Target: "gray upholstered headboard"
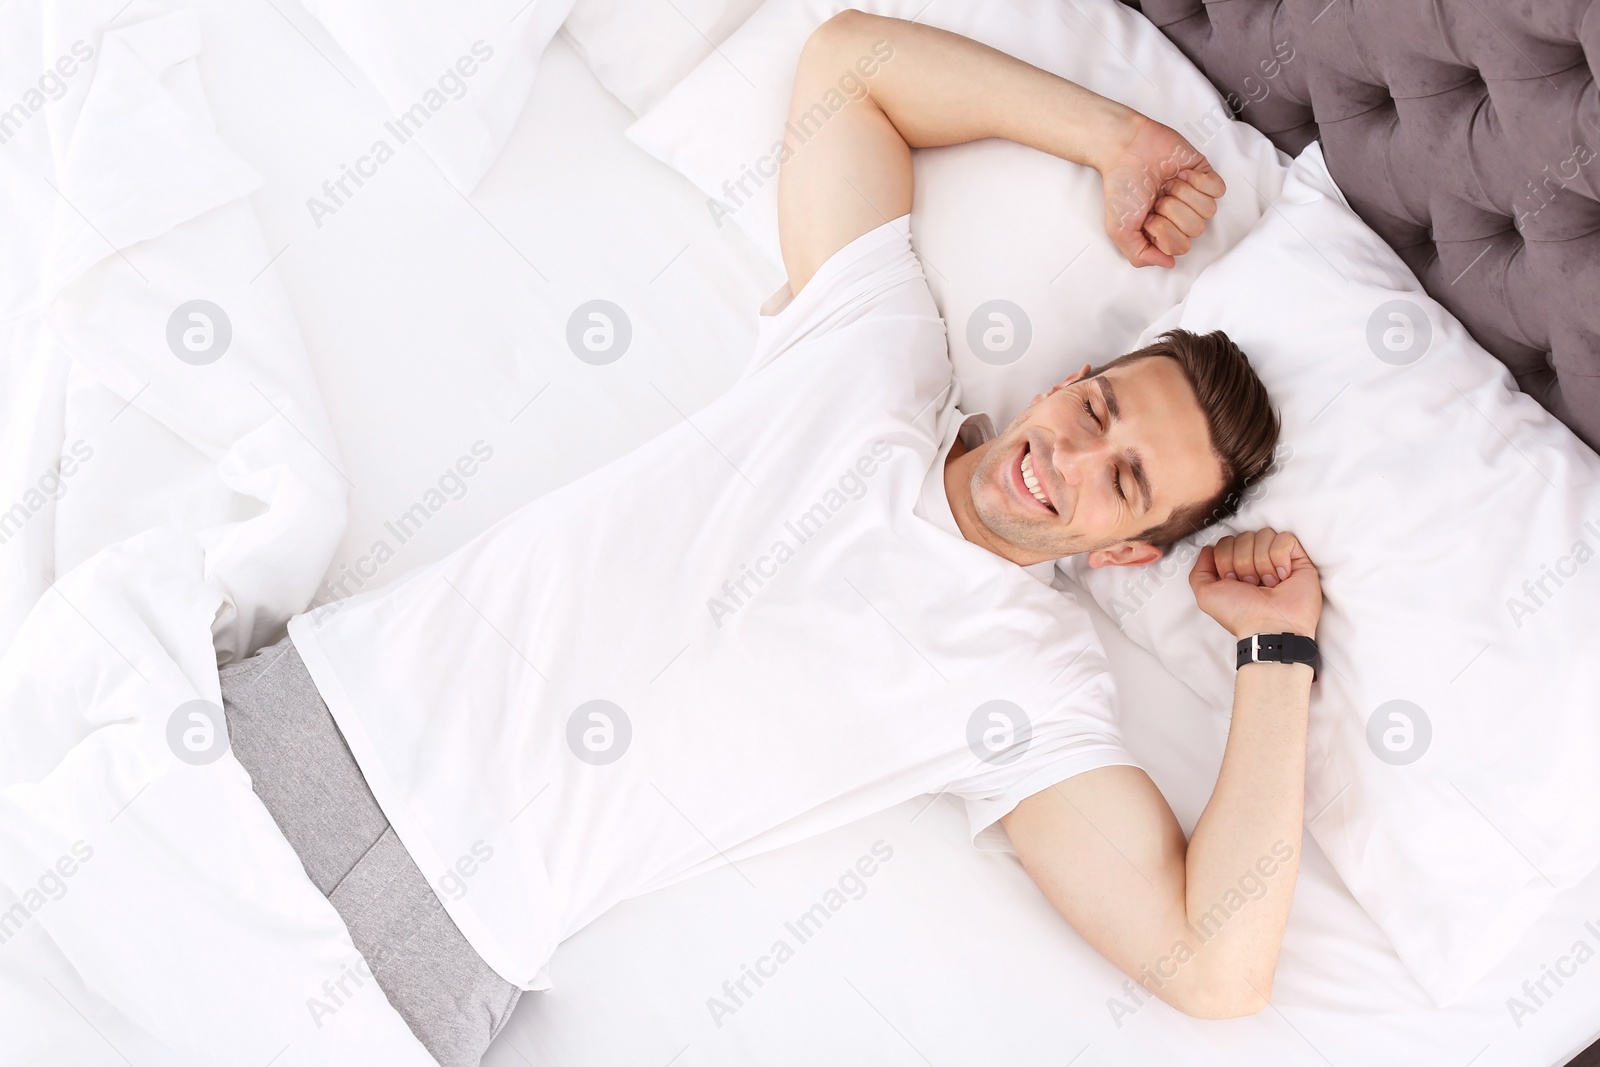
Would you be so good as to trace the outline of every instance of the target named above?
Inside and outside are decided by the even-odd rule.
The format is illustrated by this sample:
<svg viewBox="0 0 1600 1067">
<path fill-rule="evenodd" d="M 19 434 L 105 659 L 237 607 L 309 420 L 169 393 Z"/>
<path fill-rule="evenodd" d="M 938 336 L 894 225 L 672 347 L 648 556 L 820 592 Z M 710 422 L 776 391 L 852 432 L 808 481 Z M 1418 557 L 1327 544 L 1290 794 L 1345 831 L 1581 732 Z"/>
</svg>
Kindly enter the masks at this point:
<svg viewBox="0 0 1600 1067">
<path fill-rule="evenodd" d="M 1594 0 L 1123 0 L 1141 11 L 1203 70 L 1236 111 L 1291 155 L 1319 136 L 1330 172 L 1361 217 L 1396 249 L 1431 294 L 1460 319 L 1483 346 L 1507 364 L 1522 389 L 1555 413 L 1592 446 L 1600 449 L 1600 4 Z"/>
</svg>

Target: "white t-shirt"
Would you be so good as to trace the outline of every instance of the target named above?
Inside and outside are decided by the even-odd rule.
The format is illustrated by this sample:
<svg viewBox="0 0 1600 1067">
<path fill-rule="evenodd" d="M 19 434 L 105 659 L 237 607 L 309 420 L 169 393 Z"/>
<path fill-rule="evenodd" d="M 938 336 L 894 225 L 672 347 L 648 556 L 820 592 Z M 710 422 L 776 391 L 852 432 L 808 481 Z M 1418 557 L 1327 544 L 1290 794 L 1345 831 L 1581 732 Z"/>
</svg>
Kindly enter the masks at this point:
<svg viewBox="0 0 1600 1067">
<path fill-rule="evenodd" d="M 943 460 L 958 432 L 986 427 L 959 411 L 944 331 L 902 216 L 848 243 L 778 314 L 762 317 L 752 367 L 726 395 L 633 452 L 524 506 L 449 556 L 384 588 L 295 618 L 288 629 L 385 814 L 470 944 L 498 974 L 526 989 L 549 988 L 545 966 L 557 943 L 615 904 L 706 869 L 844 825 L 919 794 L 947 791 L 964 799 L 978 846 L 1010 847 L 996 821 L 1027 796 L 1086 769 L 1133 762 L 1120 743 L 1104 654 L 1085 611 L 1032 573 L 960 537 L 943 489 Z"/>
</svg>

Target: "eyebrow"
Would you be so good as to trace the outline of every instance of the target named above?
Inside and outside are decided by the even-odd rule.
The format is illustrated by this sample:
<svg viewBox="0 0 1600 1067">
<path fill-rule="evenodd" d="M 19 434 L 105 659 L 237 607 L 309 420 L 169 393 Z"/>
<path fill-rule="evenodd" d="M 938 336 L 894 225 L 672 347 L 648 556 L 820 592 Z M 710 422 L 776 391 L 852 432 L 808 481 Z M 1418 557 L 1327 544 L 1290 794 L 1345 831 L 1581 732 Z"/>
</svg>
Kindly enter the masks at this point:
<svg viewBox="0 0 1600 1067">
<path fill-rule="evenodd" d="M 1140 514 L 1147 513 L 1151 508 L 1151 489 L 1140 452 L 1131 449 L 1123 451 L 1123 457 L 1141 494 Z M 1115 422 L 1121 415 L 1114 388 L 1106 377 L 1102 376 L 1095 379 L 1100 389 L 1111 422 Z"/>
</svg>

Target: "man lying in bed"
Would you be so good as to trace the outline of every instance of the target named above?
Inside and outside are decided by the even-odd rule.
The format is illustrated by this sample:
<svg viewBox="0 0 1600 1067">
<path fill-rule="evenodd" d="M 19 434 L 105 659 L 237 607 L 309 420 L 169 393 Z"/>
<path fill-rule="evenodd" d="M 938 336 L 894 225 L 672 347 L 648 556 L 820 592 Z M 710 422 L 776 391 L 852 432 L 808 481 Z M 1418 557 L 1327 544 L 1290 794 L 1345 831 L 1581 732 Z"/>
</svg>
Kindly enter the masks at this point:
<svg viewBox="0 0 1600 1067">
<path fill-rule="evenodd" d="M 1112 681 L 1088 617 L 1048 583 L 1050 560 L 1084 552 L 1092 565 L 1139 565 L 1219 515 L 1268 464 L 1278 427 L 1261 383 L 1225 336 L 1184 334 L 1056 384 L 996 437 L 985 415 L 960 410 L 941 322 L 908 238 L 913 148 L 1000 135 L 1102 170 L 1107 181 L 1109 231 L 1135 265 L 1170 266 L 1209 219 L 1224 184 L 1173 130 L 959 36 L 853 12 L 829 20 L 805 46 L 790 113 L 798 121 L 865 57 L 892 50 L 867 85 L 782 164 L 780 233 L 789 289 L 764 311 L 751 369 L 730 392 L 682 424 L 586 477 L 523 507 L 448 557 L 376 592 L 293 619 L 288 640 L 223 673 L 232 746 L 319 888 L 332 898 L 384 992 L 442 1063 L 474 1062 L 523 989 L 547 988 L 546 963 L 556 944 L 617 903 L 705 868 L 825 831 L 928 791 L 961 797 L 979 844 L 1012 845 L 1041 890 L 1085 939 L 1153 994 L 1189 1014 L 1216 1019 L 1258 1011 L 1268 998 L 1298 867 L 1310 665 L 1266 662 L 1241 668 L 1222 775 L 1191 840 L 1118 738 Z M 1190 578 L 1199 606 L 1235 635 L 1313 634 L 1321 611 L 1318 574 L 1292 535 L 1265 530 L 1224 540 L 1201 554 Z M 371 980 L 353 974 L 307 1004 L 320 1023 Z M 1274 869 L 1263 898 L 1235 907 L 1240 883 L 1256 884 L 1266 864 Z"/>
</svg>

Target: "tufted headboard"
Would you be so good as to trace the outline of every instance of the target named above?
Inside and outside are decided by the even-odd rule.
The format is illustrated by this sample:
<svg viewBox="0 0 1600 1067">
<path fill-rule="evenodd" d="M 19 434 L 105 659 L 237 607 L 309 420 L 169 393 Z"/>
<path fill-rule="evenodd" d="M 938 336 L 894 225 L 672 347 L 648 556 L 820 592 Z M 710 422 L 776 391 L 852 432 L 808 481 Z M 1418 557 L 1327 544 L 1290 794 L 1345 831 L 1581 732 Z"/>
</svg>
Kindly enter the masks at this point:
<svg viewBox="0 0 1600 1067">
<path fill-rule="evenodd" d="M 1397 251 L 1434 297 L 1458 317 L 1480 343 L 1509 367 L 1518 384 L 1600 450 L 1600 3 L 1592 0 L 1123 0 L 1141 11 L 1208 75 L 1241 120 L 1250 122 L 1291 155 L 1319 137 L 1330 172 L 1361 217 Z"/>
</svg>

